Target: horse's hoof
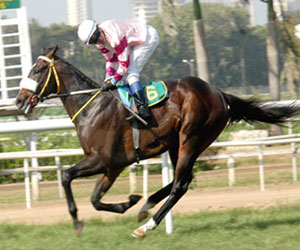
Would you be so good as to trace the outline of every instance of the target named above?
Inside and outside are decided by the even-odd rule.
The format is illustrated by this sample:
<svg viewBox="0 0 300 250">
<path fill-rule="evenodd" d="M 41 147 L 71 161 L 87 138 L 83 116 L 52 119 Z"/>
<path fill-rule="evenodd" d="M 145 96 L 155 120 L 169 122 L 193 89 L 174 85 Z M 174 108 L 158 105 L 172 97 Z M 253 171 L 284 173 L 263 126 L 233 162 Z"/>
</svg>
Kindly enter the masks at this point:
<svg viewBox="0 0 300 250">
<path fill-rule="evenodd" d="M 143 196 L 137 195 L 130 195 L 129 197 L 130 205 L 132 206 L 136 204 L 142 197 Z"/>
<path fill-rule="evenodd" d="M 149 214 L 147 211 L 142 211 L 144 212 L 139 212 L 138 217 L 138 222 L 141 222 L 147 218 Z"/>
<path fill-rule="evenodd" d="M 132 232 L 131 235 L 136 238 L 144 238 L 145 237 L 145 233 L 142 229 L 138 228 Z"/>
<path fill-rule="evenodd" d="M 77 237 L 79 237 L 81 234 L 83 230 L 84 226 L 83 222 L 80 221 L 74 224 L 74 225 Z"/>
</svg>

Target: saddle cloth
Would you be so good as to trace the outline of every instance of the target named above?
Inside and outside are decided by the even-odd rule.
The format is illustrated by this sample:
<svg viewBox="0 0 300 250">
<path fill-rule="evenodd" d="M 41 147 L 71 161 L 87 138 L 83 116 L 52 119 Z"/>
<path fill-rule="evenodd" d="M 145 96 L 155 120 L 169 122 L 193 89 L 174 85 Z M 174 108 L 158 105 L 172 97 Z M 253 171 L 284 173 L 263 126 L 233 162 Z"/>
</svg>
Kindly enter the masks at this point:
<svg viewBox="0 0 300 250">
<path fill-rule="evenodd" d="M 155 81 L 151 82 L 145 86 L 144 85 L 144 90 L 147 97 L 147 102 L 149 107 L 153 106 L 159 103 L 164 100 L 164 99 L 169 97 L 168 89 L 166 85 L 163 81 Z M 131 108 L 131 107 L 133 100 L 132 93 L 128 83 L 117 83 L 116 87 L 117 85 L 118 92 L 122 101 L 127 107 Z"/>
</svg>

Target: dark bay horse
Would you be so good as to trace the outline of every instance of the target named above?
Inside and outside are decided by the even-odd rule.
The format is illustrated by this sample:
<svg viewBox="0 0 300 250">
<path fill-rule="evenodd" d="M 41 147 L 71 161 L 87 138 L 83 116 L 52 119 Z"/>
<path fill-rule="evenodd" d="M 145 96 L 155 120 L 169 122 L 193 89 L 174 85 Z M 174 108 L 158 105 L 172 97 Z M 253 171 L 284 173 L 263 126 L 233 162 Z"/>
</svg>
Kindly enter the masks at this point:
<svg viewBox="0 0 300 250">
<path fill-rule="evenodd" d="M 162 104 L 151 108 L 151 119 L 148 126 L 140 124 L 141 139 L 140 144 L 142 159 L 149 158 L 168 151 L 175 171 L 174 180 L 168 185 L 150 196 L 139 213 L 138 220 L 141 221 L 147 217 L 149 209 L 153 207 L 166 197 L 169 196 L 167 200 L 147 223 L 134 230 L 132 235 L 136 237 L 144 237 L 147 231 L 156 228 L 165 216 L 176 203 L 187 191 L 192 178 L 192 168 L 197 157 L 215 140 L 225 127 L 228 122 L 236 122 L 242 120 L 249 122 L 263 122 L 277 124 L 281 124 L 288 118 L 296 114 L 298 110 L 294 105 L 284 106 L 264 105 L 252 99 L 244 100 L 232 95 L 226 94 L 196 77 L 186 77 L 182 79 L 166 81 L 169 92 L 169 98 Z M 83 224 L 78 218 L 76 205 L 72 194 L 71 183 L 75 178 L 95 175 L 99 175 L 91 200 L 96 210 L 103 210 L 119 213 L 123 213 L 138 202 L 141 196 L 135 195 L 129 196 L 129 201 L 116 204 L 108 204 L 101 202 L 101 199 L 108 190 L 125 167 L 136 161 L 133 148 L 131 123 L 125 119 L 129 114 L 128 110 L 108 92 L 101 92 L 87 107 L 80 112 L 74 121 L 77 133 L 85 155 L 85 159 L 64 172 L 63 182 L 70 214 L 71 214 L 77 234 L 83 230 Z M 57 46 L 41 54 L 33 66 L 27 78 L 23 79 L 21 83 L 21 89 L 15 102 L 18 108 L 29 113 L 41 98 L 53 94 L 60 94 L 62 102 L 71 119 L 80 108 L 91 98 L 92 94 L 68 95 L 69 92 L 90 89 L 99 89 L 99 85 L 87 77 L 65 60 L 55 55 L 58 48 Z"/>
</svg>

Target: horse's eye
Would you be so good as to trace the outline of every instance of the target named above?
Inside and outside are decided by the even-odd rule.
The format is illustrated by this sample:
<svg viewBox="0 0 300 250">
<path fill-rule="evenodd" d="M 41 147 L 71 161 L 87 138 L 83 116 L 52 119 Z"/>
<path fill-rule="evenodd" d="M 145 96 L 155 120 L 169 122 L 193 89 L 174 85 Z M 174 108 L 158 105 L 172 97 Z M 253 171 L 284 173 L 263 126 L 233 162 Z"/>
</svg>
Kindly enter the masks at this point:
<svg viewBox="0 0 300 250">
<path fill-rule="evenodd" d="M 44 66 L 40 68 L 36 68 L 32 71 L 36 74 L 41 73 L 43 70 L 47 68 L 47 66 Z"/>
</svg>

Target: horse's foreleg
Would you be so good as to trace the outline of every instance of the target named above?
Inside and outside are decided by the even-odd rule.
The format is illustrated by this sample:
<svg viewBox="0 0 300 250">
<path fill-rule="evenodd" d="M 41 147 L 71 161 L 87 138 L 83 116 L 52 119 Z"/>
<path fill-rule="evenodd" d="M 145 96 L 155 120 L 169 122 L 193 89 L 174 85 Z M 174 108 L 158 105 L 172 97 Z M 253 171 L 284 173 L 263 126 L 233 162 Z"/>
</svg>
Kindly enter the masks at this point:
<svg viewBox="0 0 300 250">
<path fill-rule="evenodd" d="M 91 201 L 95 209 L 99 211 L 100 210 L 108 211 L 118 213 L 123 213 L 128 209 L 134 205 L 141 199 L 141 195 L 131 195 L 129 196 L 129 200 L 130 201 L 116 204 L 109 204 L 101 202 L 101 199 L 104 195 L 109 189 L 119 174 L 120 173 L 114 173 L 114 175 L 105 174 L 101 174 L 98 179 L 94 190 L 91 199 Z"/>
<path fill-rule="evenodd" d="M 75 165 L 75 166 L 68 169 L 64 172 L 62 182 L 65 192 L 69 211 L 73 219 L 74 227 L 78 236 L 79 236 L 83 228 L 83 224 L 82 222 L 78 220 L 76 203 L 75 202 L 71 187 L 71 183 L 75 178 L 94 175 L 105 171 L 105 169 L 102 163 L 99 158 L 100 157 L 95 156 L 93 157 L 89 157 L 81 162 Z"/>
<path fill-rule="evenodd" d="M 147 200 L 146 202 L 141 209 L 138 215 L 138 222 L 140 222 L 147 218 L 148 216 L 148 210 L 152 208 L 162 200 L 167 197 L 170 193 L 173 185 L 173 182 L 169 183 L 169 184 L 158 191 L 150 196 Z"/>
</svg>

